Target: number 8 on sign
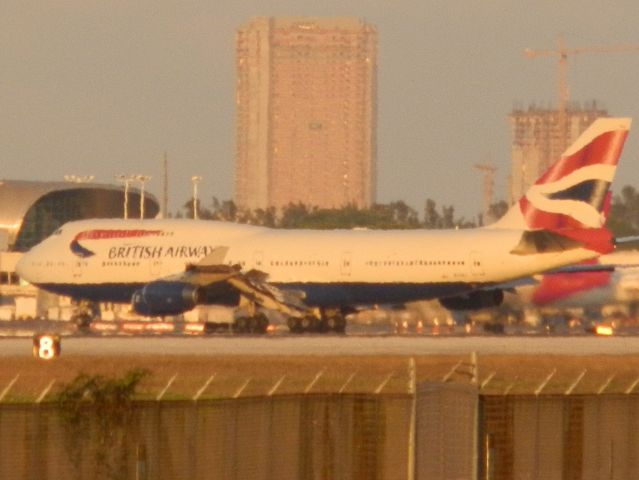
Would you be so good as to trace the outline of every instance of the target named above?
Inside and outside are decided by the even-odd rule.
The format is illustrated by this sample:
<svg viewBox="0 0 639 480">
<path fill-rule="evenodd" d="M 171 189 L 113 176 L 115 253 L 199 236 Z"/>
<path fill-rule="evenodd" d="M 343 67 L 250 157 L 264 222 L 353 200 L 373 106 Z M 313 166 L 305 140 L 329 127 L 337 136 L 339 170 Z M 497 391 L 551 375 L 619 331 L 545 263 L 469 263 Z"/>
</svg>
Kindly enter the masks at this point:
<svg viewBox="0 0 639 480">
<path fill-rule="evenodd" d="M 34 356 L 41 359 L 48 360 L 55 358 L 60 354 L 60 339 L 59 335 L 45 334 L 36 335 L 33 340 L 33 352 Z"/>
</svg>

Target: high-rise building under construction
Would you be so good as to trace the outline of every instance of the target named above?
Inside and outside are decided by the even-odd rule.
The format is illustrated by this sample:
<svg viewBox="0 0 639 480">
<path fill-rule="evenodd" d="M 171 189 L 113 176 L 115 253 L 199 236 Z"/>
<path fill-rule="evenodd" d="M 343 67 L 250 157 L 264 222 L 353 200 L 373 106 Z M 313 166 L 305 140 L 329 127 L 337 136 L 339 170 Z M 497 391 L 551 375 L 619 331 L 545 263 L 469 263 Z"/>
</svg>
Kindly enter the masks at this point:
<svg viewBox="0 0 639 480">
<path fill-rule="evenodd" d="M 594 102 L 583 109 L 575 105 L 563 112 L 558 110 L 531 107 L 527 110 L 519 109 L 513 110 L 509 117 L 512 135 L 512 167 L 510 181 L 510 203 L 518 200 L 537 179 L 596 118 L 608 116 L 607 112 L 599 107 Z"/>
<path fill-rule="evenodd" d="M 238 29 L 236 41 L 237 87 L 237 141 L 235 183 L 235 201 L 238 206 L 248 208 L 280 207 L 299 202 L 311 206 L 330 208 L 352 205 L 368 208 L 375 200 L 376 176 L 376 109 L 377 31 L 372 25 L 354 18 L 258 17 Z"/>
</svg>

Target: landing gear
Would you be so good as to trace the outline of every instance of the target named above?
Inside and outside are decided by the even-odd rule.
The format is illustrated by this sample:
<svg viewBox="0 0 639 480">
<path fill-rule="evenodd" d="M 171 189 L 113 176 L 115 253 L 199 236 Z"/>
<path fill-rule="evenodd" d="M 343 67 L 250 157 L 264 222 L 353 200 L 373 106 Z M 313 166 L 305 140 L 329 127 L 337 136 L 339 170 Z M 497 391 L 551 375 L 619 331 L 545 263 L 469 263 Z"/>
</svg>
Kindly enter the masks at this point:
<svg viewBox="0 0 639 480">
<path fill-rule="evenodd" d="M 289 330 L 294 333 L 318 332 L 321 323 L 320 319 L 319 319 L 312 314 L 307 314 L 301 317 L 288 317 L 287 323 Z"/>
<path fill-rule="evenodd" d="M 259 309 L 259 305 L 253 300 L 243 296 L 240 299 L 240 308 L 235 312 L 234 321 L 231 327 L 231 331 L 235 333 L 239 333 L 262 334 L 266 333 L 269 323 L 269 318 Z"/>
<path fill-rule="evenodd" d="M 76 308 L 70 318 L 70 320 L 76 327 L 77 331 L 84 333 L 88 333 L 93 320 L 100 318 L 100 309 L 97 303 L 86 300 L 81 300 L 76 303 Z"/>
<path fill-rule="evenodd" d="M 318 312 L 310 313 L 300 317 L 288 317 L 287 324 L 291 333 L 325 333 L 329 332 L 344 333 L 346 325 L 345 317 L 340 309 L 320 309 Z"/>
<path fill-rule="evenodd" d="M 240 316 L 236 318 L 232 327 L 233 332 L 238 333 L 247 333 L 262 334 L 266 333 L 269 323 L 267 316 L 263 313 L 258 313 L 251 316 Z"/>
<path fill-rule="evenodd" d="M 346 321 L 345 316 L 341 310 L 335 309 L 331 310 L 327 309 L 322 311 L 322 322 L 324 326 L 324 331 L 332 331 L 336 333 L 345 333 Z"/>
</svg>

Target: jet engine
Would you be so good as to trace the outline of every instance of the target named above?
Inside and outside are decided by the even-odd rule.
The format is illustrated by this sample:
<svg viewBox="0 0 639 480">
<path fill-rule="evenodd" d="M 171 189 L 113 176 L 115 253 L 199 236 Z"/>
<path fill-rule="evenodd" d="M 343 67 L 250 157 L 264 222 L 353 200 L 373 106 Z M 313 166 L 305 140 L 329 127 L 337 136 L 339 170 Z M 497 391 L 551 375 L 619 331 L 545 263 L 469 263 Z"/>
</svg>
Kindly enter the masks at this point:
<svg viewBox="0 0 639 480">
<path fill-rule="evenodd" d="M 134 311 L 140 315 L 151 316 L 155 316 L 176 315 L 192 309 L 199 303 L 201 294 L 199 287 L 188 283 L 173 281 L 157 281 L 146 284 L 142 289 L 135 291 L 132 297 L 132 306 Z"/>
<path fill-rule="evenodd" d="M 441 298 L 439 301 L 444 307 L 450 310 L 478 310 L 484 308 L 500 306 L 499 305 L 503 302 L 504 294 L 502 290 L 495 289 L 497 290 L 482 290 L 471 292 L 467 294 L 453 297 Z"/>
</svg>

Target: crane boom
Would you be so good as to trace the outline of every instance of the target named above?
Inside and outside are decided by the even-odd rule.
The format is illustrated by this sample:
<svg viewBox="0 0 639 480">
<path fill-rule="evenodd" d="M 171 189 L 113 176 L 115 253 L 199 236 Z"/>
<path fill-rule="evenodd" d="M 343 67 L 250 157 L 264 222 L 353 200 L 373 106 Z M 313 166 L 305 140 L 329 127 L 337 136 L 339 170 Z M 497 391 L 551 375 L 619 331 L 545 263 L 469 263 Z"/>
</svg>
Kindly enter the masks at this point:
<svg viewBox="0 0 639 480">
<path fill-rule="evenodd" d="M 558 35 L 558 48 L 554 50 L 536 50 L 528 48 L 524 50 L 524 55 L 529 58 L 544 57 L 558 57 L 558 108 L 560 117 L 565 117 L 569 101 L 568 72 L 568 57 L 583 53 L 615 53 L 634 52 L 639 51 L 639 45 L 631 44 L 625 44 L 605 46 L 594 46 L 578 48 L 567 48 L 562 35 Z"/>
</svg>

